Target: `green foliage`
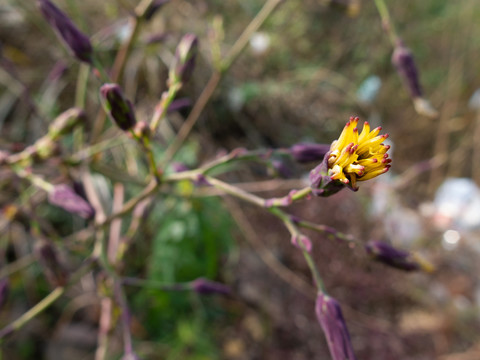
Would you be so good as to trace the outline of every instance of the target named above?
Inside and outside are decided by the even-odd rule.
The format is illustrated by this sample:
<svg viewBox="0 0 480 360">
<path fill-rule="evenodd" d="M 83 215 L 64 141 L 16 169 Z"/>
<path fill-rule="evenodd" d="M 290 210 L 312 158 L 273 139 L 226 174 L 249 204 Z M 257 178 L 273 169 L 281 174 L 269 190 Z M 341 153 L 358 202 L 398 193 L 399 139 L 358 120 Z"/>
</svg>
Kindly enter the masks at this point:
<svg viewBox="0 0 480 360">
<path fill-rule="evenodd" d="M 232 245 L 231 220 L 225 211 L 221 211 L 221 202 L 215 198 L 179 200 L 172 198 L 167 198 L 158 204 L 147 225 L 154 229 L 150 255 L 145 259 L 146 279 L 168 283 L 186 282 L 201 277 L 215 279 L 219 274 L 219 266 Z M 212 316 L 210 308 L 218 305 L 198 297 L 198 295 L 172 291 L 166 292 L 155 290 L 143 289 L 135 293 L 134 300 L 134 307 L 142 310 L 142 324 L 149 334 L 149 338 L 168 343 L 172 347 L 169 358 L 176 358 L 174 354 L 182 354 L 181 359 L 203 359 L 207 355 L 211 359 L 215 351 L 210 322 L 206 320 Z M 189 348 L 196 349 L 186 358 L 184 352 Z"/>
</svg>

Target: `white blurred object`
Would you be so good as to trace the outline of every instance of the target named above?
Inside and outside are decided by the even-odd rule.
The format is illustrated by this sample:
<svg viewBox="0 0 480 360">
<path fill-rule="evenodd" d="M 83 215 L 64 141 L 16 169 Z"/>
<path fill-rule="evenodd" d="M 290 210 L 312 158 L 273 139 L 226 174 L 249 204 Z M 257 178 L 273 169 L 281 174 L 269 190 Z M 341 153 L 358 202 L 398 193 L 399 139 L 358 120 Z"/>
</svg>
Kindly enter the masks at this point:
<svg viewBox="0 0 480 360">
<path fill-rule="evenodd" d="M 238 87 L 234 87 L 236 88 L 231 89 L 228 94 L 228 105 L 229 103 L 231 109 L 236 112 L 240 111 L 244 105 L 246 101 L 246 97 L 243 90 Z"/>
<path fill-rule="evenodd" d="M 443 229 L 447 229 L 454 227 L 460 230 L 472 230 L 480 228 L 480 190 L 472 179 L 466 178 L 449 178 L 440 186 L 436 193 L 434 201 L 435 210 L 434 215 L 434 221 L 437 226 Z"/>
<path fill-rule="evenodd" d="M 442 238 L 442 243 L 443 247 L 447 250 L 454 250 L 458 245 L 461 238 L 461 236 L 459 232 L 455 230 L 450 229 L 446 231 L 445 231 Z"/>
<path fill-rule="evenodd" d="M 356 93 L 357 97 L 361 102 L 368 103 L 372 103 L 376 98 L 378 94 L 382 84 L 381 79 L 375 75 L 371 75 L 361 83 Z"/>
<path fill-rule="evenodd" d="M 480 88 L 474 92 L 469 100 L 468 105 L 468 107 L 474 110 L 480 110 Z"/>
<path fill-rule="evenodd" d="M 270 46 L 271 40 L 269 35 L 263 32 L 255 32 L 250 39 L 250 45 L 252 49 L 255 54 L 260 55 L 266 52 Z"/>
</svg>

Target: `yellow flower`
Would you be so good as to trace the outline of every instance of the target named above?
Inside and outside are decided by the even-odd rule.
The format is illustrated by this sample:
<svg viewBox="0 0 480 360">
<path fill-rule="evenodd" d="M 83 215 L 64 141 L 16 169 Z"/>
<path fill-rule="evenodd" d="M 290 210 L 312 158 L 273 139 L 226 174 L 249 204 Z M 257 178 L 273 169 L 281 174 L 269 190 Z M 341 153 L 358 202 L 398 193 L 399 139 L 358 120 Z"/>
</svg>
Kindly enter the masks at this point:
<svg viewBox="0 0 480 360">
<path fill-rule="evenodd" d="M 381 126 L 371 130 L 368 122 L 365 122 L 361 133 L 359 134 L 357 126 L 359 119 L 358 117 L 351 117 L 345 126 L 339 138 L 332 143 L 330 149 L 327 160 L 328 166 L 328 174 L 332 180 L 338 180 L 345 184 L 349 184 L 355 190 L 357 181 L 363 181 L 371 179 L 388 171 L 391 161 L 388 157 L 387 151 L 391 147 L 382 143 L 388 136 L 388 134 L 378 135 L 381 129 Z"/>
</svg>

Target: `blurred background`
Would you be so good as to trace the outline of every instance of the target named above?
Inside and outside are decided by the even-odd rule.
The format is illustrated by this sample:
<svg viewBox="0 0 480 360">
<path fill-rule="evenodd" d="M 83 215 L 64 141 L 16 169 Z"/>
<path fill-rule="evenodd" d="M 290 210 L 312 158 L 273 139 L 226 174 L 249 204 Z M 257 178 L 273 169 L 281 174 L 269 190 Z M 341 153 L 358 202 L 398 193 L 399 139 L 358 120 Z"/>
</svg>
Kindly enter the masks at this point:
<svg viewBox="0 0 480 360">
<path fill-rule="evenodd" d="M 286 0 L 272 13 L 224 77 L 175 161 L 192 168 L 238 147 L 250 149 L 286 148 L 300 142 L 332 143 L 351 115 L 389 132 L 393 166 L 387 174 L 361 185 L 358 193 L 345 190 L 329 198 L 314 198 L 294 204 L 287 211 L 304 219 L 332 227 L 360 241 L 381 240 L 422 255 L 437 267 L 433 274 L 404 272 L 370 261 L 362 246 L 352 246 L 312 232 L 313 255 L 330 294 L 341 303 L 358 359 L 403 359 L 480 360 L 480 261 L 480 62 L 480 3 L 475 0 L 385 1 L 398 33 L 414 54 L 424 95 L 438 112 L 438 117 L 419 115 L 391 60 L 393 49 L 373 1 L 360 0 L 350 7 L 348 1 Z M 133 246 L 125 258 L 124 275 L 163 282 L 183 282 L 204 276 L 230 286 L 231 296 L 207 296 L 186 292 L 168 292 L 139 287 L 125 287 L 130 308 L 135 351 L 143 359 L 329 359 L 328 347 L 314 315 L 314 291 L 307 266 L 300 251 L 293 248 L 284 225 L 266 211 L 208 190 L 196 191 L 190 183 L 179 183 L 174 193 L 159 193 L 133 237 Z M 0 0 L 0 149 L 18 152 L 43 135 L 49 121 L 74 104 L 82 67 L 59 42 L 32 1 Z M 135 105 L 138 118 L 148 120 L 165 87 L 169 66 L 180 38 L 189 31 L 199 36 L 199 52 L 193 76 L 179 96 L 193 105 L 210 77 L 216 53 L 225 54 L 265 3 L 261 1 L 173 0 L 163 5 L 143 27 L 126 63 L 122 87 Z M 90 273 L 47 310 L 1 344 L 4 359 L 94 359 L 101 295 L 95 284 L 98 273 Z M 110 67 L 119 47 L 129 34 L 129 16 L 137 1 L 60 1 L 55 1 L 91 39 L 105 67 Z M 290 189 L 303 187 L 314 164 L 300 165 L 281 157 L 273 168 L 249 162 L 221 177 L 265 198 L 285 195 Z M 121 182 L 130 198 L 142 189 L 141 177 L 149 171 L 136 144 L 125 143 L 107 151 L 90 165 L 105 202 L 111 206 L 114 184 Z M 0 327 L 7 325 L 53 290 L 39 262 L 32 260 L 8 275 L 9 293 L 0 310 Z M 91 249 L 91 240 L 67 241 L 68 236 L 85 226 L 84 221 L 38 200 L 32 209 L 50 231 L 67 269 L 74 270 Z M 35 239 L 26 216 L 7 223 L 4 216 L 0 256 L 2 268 L 33 253 Z M 27 185 L 13 181 L 6 168 L 0 168 L 0 205 L 5 216 L 9 205 L 26 196 Z M 157 145 L 159 153 L 175 135 L 192 106 L 171 113 L 161 127 Z M 91 133 L 99 107 L 98 80 L 87 83 L 85 134 Z M 68 170 L 52 162 L 36 170 L 43 175 L 74 180 L 79 169 Z M 108 360 L 122 356 L 121 332 L 113 329 Z M 106 130 L 102 140 L 118 135 L 114 128 Z M 73 152 L 73 139 L 66 137 L 63 146 Z"/>
</svg>

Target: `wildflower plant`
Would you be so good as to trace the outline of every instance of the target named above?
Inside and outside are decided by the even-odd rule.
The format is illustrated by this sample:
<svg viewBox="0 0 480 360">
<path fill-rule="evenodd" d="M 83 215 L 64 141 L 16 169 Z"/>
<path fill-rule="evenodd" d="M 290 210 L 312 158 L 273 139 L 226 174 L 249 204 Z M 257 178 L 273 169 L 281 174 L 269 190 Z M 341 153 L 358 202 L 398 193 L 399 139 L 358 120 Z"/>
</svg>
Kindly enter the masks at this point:
<svg viewBox="0 0 480 360">
<path fill-rule="evenodd" d="M 346 188 L 356 191 L 359 183 L 386 173 L 392 165 L 388 153 L 387 134 L 381 134 L 381 127 L 371 128 L 367 121 L 359 131 L 359 117 L 351 117 L 332 145 L 300 142 L 288 148 L 261 150 L 236 149 L 194 168 L 178 163 L 178 158 L 197 122 L 221 81 L 240 55 L 251 37 L 283 1 L 268 0 L 230 49 L 223 54 L 221 44 L 211 45 L 217 50 L 211 76 L 189 113 L 171 138 L 165 138 L 161 126 L 169 121 L 168 115 L 194 75 L 202 44 L 194 33 L 186 33 L 178 42 L 168 67 L 164 91 L 159 95 L 150 117 L 139 112 L 134 105 L 138 99 L 126 95 L 123 76 L 126 62 L 133 48 L 139 44 L 138 35 L 143 25 L 169 5 L 168 1 L 144 0 L 132 11 L 130 33 L 111 63 L 99 59 L 96 47 L 71 19 L 50 0 L 37 0 L 38 7 L 47 22 L 81 64 L 76 104 L 56 117 L 41 137 L 20 151 L 1 150 L 0 165 L 12 179 L 27 188 L 20 199 L 3 208 L 4 224 L 23 223 L 22 216 L 29 218 L 29 233 L 36 243 L 36 255 L 30 259 L 39 263 L 53 290 L 29 310 L 0 328 L 0 339 L 5 339 L 22 328 L 62 297 L 75 285 L 88 277 L 98 294 L 100 317 L 98 328 L 96 358 L 100 360 L 110 358 L 109 341 L 117 324 L 122 330 L 123 351 L 115 356 L 130 359 L 140 358 L 131 331 L 131 308 L 125 287 L 137 287 L 166 292 L 190 292 L 200 295 L 234 296 L 234 289 L 202 275 L 183 281 L 162 282 L 142 277 L 142 272 L 124 267 L 134 248 L 137 232 L 150 216 L 157 225 L 180 209 L 175 206 L 155 213 L 155 203 L 181 202 L 206 189 L 213 189 L 222 195 L 228 195 L 256 206 L 280 220 L 289 234 L 286 238 L 303 256 L 311 272 L 315 288 L 315 312 L 334 360 L 355 359 L 354 350 L 339 302 L 328 294 L 312 253 L 315 245 L 304 229 L 314 230 L 348 243 L 360 242 L 332 228 L 301 219 L 284 210 L 296 201 L 322 202 L 311 195 L 330 196 Z M 223 179 L 222 175 L 248 161 L 253 161 L 278 170 L 278 158 L 286 156 L 302 164 L 316 162 L 316 166 L 310 173 L 310 183 L 299 189 L 290 189 L 283 197 L 263 198 Z M 371 258 L 404 270 L 426 269 L 426 262 L 420 262 L 419 258 L 384 243 L 374 242 L 365 247 Z M 40 217 L 37 207 L 46 202 L 74 217 L 76 230 L 66 235 L 51 230 Z M 111 197 L 107 181 L 102 182 L 95 173 L 95 168 L 108 168 L 109 160 L 120 152 L 125 159 L 125 168 L 115 168 L 111 180 L 114 184 Z M 59 258 L 59 248 L 71 258 L 78 247 L 86 254 L 80 264 L 68 267 Z M 86 100 L 87 82 L 96 89 L 97 108 L 92 110 Z M 0 306 L 8 302 L 8 278 L 0 278 Z M 19 265 L 10 267 L 4 273 L 9 275 L 22 269 Z M 223 39 L 214 33 L 212 39 Z M 129 182 L 136 184 L 125 190 Z M 358 3 L 353 1 L 356 14 Z M 195 256 L 185 253 L 189 260 Z M 118 153 L 111 152 L 118 146 Z M 191 216 L 183 216 L 185 222 Z"/>
</svg>

